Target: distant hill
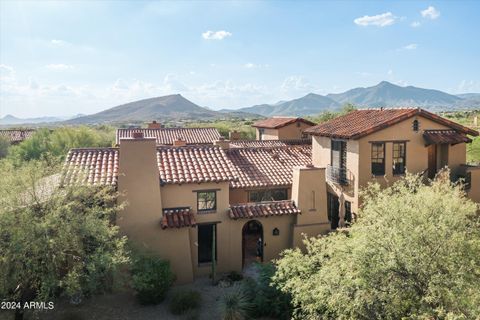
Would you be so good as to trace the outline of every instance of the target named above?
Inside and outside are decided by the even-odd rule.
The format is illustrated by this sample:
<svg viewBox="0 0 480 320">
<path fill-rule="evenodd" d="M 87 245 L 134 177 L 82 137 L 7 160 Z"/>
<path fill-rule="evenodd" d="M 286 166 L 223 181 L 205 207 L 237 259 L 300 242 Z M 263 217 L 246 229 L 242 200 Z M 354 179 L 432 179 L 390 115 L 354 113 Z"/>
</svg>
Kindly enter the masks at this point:
<svg viewBox="0 0 480 320">
<path fill-rule="evenodd" d="M 301 116 L 315 114 L 328 110 L 336 110 L 340 108 L 341 104 L 327 97 L 318 94 L 310 93 L 303 97 L 289 101 L 283 101 L 273 104 L 269 104 L 255 105 L 255 106 L 238 109 L 237 111 L 259 114 L 265 116 L 283 115 L 288 116 Z"/>
<path fill-rule="evenodd" d="M 462 98 L 437 90 L 419 88 L 411 86 L 404 87 L 396 85 L 386 81 L 383 81 L 375 86 L 363 88 L 357 88 L 349 90 L 343 93 L 335 94 L 329 94 L 326 96 L 342 104 L 347 103 L 351 103 L 355 105 L 368 107 L 401 106 L 409 106 L 430 108 L 449 107 L 456 105 Z"/>
<path fill-rule="evenodd" d="M 65 119 L 63 119 L 58 117 L 49 117 L 27 118 L 18 118 L 14 116 L 10 115 L 7 115 L 2 118 L 0 118 L 0 125 L 9 125 L 28 124 L 32 124 L 47 123 L 60 121 Z"/>
<path fill-rule="evenodd" d="M 145 122 L 158 119 L 165 120 L 198 120 L 213 119 L 231 117 L 239 117 L 239 112 L 226 113 L 215 111 L 196 105 L 179 94 L 171 95 L 146 99 L 128 103 L 108 109 L 98 113 L 69 120 L 64 123 L 69 124 L 87 124 L 110 123 L 114 123 L 137 122 L 135 121 Z"/>
<path fill-rule="evenodd" d="M 276 116 L 280 115 L 295 116 L 301 116 L 317 114 L 325 110 L 333 111 L 337 110 L 343 105 L 347 103 L 353 104 L 359 107 L 397 107 L 404 106 L 425 108 L 434 111 L 456 110 L 463 109 L 480 108 L 480 94 L 472 93 L 453 95 L 437 90 L 427 89 L 410 86 L 402 87 L 383 80 L 377 85 L 365 88 L 361 87 L 349 90 L 343 93 L 331 94 L 324 96 L 311 93 L 303 97 L 289 101 L 284 101 L 274 104 L 262 104 L 238 109 L 237 111 L 250 112 L 267 116 Z"/>
</svg>

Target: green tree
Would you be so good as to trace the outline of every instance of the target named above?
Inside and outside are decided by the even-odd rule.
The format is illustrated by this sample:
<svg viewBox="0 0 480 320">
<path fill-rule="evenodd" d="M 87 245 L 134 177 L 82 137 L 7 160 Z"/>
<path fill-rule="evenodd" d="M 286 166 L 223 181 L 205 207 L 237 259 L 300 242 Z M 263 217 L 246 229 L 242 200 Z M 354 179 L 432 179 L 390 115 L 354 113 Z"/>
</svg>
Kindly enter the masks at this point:
<svg viewBox="0 0 480 320">
<path fill-rule="evenodd" d="M 11 148 L 10 157 L 16 164 L 20 164 L 24 161 L 37 160 L 48 160 L 51 164 L 60 162 L 65 156 L 71 148 L 90 147 L 110 147 L 113 143 L 114 135 L 112 130 L 108 127 L 103 127 L 96 129 L 83 126 L 79 127 L 64 127 L 51 130 L 45 128 L 37 130 L 31 137 L 18 145 Z"/>
<path fill-rule="evenodd" d="M 55 169 L 46 167 L 43 163 L 33 161 L 16 169 L 11 163 L 5 161 L 0 163 L 0 220 L 0 300 L 15 301 L 50 301 L 59 296 L 76 297 L 87 296 L 108 289 L 111 285 L 112 276 L 119 266 L 129 261 L 124 247 L 126 239 L 118 236 L 118 228 L 111 223 L 118 208 L 115 192 L 109 188 L 99 188 L 78 186 L 61 188 L 58 183 L 60 178 Z"/>
<path fill-rule="evenodd" d="M 277 271 L 274 277 L 275 284 L 283 291 L 291 294 L 297 317 L 308 319 L 474 319 L 480 315 L 480 230 L 478 205 L 467 199 L 460 185 L 453 185 L 444 175 L 429 186 L 424 185 L 418 176 L 410 176 L 383 190 L 376 184 L 369 186 L 363 195 L 363 205 L 358 222 L 346 231 L 340 231 L 323 237 L 306 240 L 306 254 L 298 250 L 287 250 L 277 264 Z"/>
<path fill-rule="evenodd" d="M 7 156 L 10 145 L 10 143 L 5 137 L 1 136 L 0 137 L 0 159 L 1 159 Z"/>
</svg>

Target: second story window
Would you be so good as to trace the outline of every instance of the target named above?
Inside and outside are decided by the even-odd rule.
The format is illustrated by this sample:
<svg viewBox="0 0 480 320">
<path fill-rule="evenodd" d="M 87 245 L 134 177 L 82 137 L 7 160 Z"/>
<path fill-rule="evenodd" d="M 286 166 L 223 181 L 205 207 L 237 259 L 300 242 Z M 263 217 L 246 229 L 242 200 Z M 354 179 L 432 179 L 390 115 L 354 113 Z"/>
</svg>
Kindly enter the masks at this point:
<svg viewBox="0 0 480 320">
<path fill-rule="evenodd" d="M 197 211 L 199 212 L 212 211 L 216 210 L 217 205 L 216 192 L 217 191 L 200 191 L 198 192 L 197 193 Z"/>
<path fill-rule="evenodd" d="M 413 131 L 418 132 L 419 130 L 419 121 L 415 119 L 412 124 L 412 127 Z"/>
<path fill-rule="evenodd" d="M 400 175 L 405 173 L 406 167 L 406 143 L 404 142 L 396 142 L 394 143 L 393 144 L 393 174 L 396 175 Z"/>
<path fill-rule="evenodd" d="M 378 176 L 385 175 L 385 144 L 376 142 L 372 143 L 371 158 L 371 171 L 373 175 Z"/>
</svg>

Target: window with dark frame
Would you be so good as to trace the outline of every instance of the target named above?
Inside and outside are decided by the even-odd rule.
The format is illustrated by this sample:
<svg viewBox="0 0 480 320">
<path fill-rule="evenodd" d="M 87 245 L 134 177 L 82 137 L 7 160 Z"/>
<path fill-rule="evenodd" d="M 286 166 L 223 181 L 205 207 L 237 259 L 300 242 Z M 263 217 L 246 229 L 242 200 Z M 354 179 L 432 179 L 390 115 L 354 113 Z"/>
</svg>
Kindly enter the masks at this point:
<svg viewBox="0 0 480 320">
<path fill-rule="evenodd" d="M 377 143 L 372 143 L 371 158 L 371 170 L 372 174 L 378 176 L 385 175 L 385 143 L 381 143 L 375 142 Z"/>
<path fill-rule="evenodd" d="M 288 200 L 288 190 L 284 188 L 280 189 L 267 189 L 255 190 L 249 191 L 248 196 L 248 202 L 252 202 L 273 201 Z"/>
<path fill-rule="evenodd" d="M 216 227 L 214 228 L 215 224 L 201 224 L 197 225 L 198 233 L 198 264 L 205 263 L 211 263 L 212 261 L 213 238 L 214 230 L 216 235 Z M 215 256 L 215 260 L 217 260 L 217 241 L 215 241 Z M 215 240 L 218 239 L 215 235 Z"/>
<path fill-rule="evenodd" d="M 198 191 L 197 194 L 197 211 L 199 212 L 212 211 L 216 210 L 217 203 L 216 198 L 216 191 Z"/>
<path fill-rule="evenodd" d="M 265 130 L 262 128 L 257 129 L 259 130 L 259 140 L 263 140 L 263 137 Z"/>
<path fill-rule="evenodd" d="M 412 124 L 413 131 L 418 132 L 419 130 L 419 121 L 415 119 Z"/>
<path fill-rule="evenodd" d="M 406 143 L 404 142 L 394 142 L 393 145 L 393 173 L 394 175 L 398 175 L 405 174 L 406 166 Z"/>
</svg>

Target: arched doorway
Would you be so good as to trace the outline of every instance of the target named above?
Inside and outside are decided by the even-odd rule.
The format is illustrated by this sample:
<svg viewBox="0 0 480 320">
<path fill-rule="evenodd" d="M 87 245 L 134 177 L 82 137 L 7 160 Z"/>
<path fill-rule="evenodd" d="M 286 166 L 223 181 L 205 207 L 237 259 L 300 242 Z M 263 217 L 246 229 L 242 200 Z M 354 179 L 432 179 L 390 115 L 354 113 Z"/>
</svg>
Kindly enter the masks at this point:
<svg viewBox="0 0 480 320">
<path fill-rule="evenodd" d="M 264 246 L 263 229 L 262 225 L 259 221 L 255 220 L 250 220 L 244 224 L 242 231 L 242 267 L 244 268 L 256 261 L 260 261 L 263 262 L 263 252 Z"/>
</svg>

